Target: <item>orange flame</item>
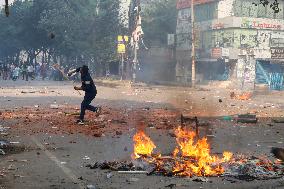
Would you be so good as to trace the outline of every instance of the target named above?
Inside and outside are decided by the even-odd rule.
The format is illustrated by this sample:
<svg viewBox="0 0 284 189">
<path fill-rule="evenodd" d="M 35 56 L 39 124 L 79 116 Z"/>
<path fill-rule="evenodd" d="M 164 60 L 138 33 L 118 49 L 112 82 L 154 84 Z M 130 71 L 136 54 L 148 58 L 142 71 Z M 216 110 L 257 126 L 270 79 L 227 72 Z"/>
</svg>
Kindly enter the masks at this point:
<svg viewBox="0 0 284 189">
<path fill-rule="evenodd" d="M 133 138 L 134 144 L 134 158 L 136 159 L 141 157 L 141 155 L 150 156 L 151 156 L 153 151 L 156 147 L 154 143 L 151 140 L 143 131 L 139 131 L 139 132 L 135 134 Z"/>
<path fill-rule="evenodd" d="M 244 100 L 250 100 L 252 96 L 252 93 L 250 92 L 246 92 L 239 95 L 238 95 L 233 92 L 232 91 L 230 95 L 232 99 L 242 100 L 246 101 Z"/>
<path fill-rule="evenodd" d="M 191 175 L 203 176 L 218 175 L 223 173 L 224 171 L 220 164 L 221 163 L 229 161 L 232 157 L 232 153 L 228 152 L 223 152 L 223 158 L 221 159 L 216 156 L 210 156 L 210 147 L 207 141 L 207 138 L 203 138 L 195 142 L 194 140 L 196 135 L 193 131 L 179 127 L 179 128 L 175 130 L 176 140 L 179 146 L 182 156 L 185 160 L 181 162 L 177 161 L 173 171 L 177 172 L 181 172 L 180 175 L 185 176 L 193 176 Z"/>
<path fill-rule="evenodd" d="M 214 176 L 222 174 L 226 170 L 222 167 L 222 163 L 229 162 L 232 158 L 233 154 L 230 152 L 224 152 L 222 158 L 215 156 L 210 155 L 210 147 L 207 141 L 207 138 L 203 138 L 195 141 L 196 133 L 187 129 L 186 129 L 180 127 L 175 130 L 176 140 L 178 145 L 172 153 L 172 157 L 174 161 L 174 164 L 172 172 L 176 175 L 183 176 Z M 156 147 L 149 137 L 145 135 L 143 131 L 139 131 L 134 137 L 134 158 L 141 158 L 141 155 L 147 156 L 152 158 L 150 163 L 156 164 L 156 167 L 160 167 L 163 163 L 160 155 L 159 158 L 153 156 L 152 153 Z M 142 157 L 147 161 L 149 162 L 148 158 Z"/>
</svg>

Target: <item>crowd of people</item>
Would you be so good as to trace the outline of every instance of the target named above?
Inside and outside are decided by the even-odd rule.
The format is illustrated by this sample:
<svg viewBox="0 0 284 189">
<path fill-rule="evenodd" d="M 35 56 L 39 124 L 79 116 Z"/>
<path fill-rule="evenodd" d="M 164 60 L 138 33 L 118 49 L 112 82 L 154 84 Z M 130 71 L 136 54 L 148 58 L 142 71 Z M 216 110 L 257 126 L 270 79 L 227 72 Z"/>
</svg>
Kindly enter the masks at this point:
<svg viewBox="0 0 284 189">
<path fill-rule="evenodd" d="M 29 79 L 33 80 L 37 77 L 41 77 L 44 80 L 46 77 L 46 70 L 47 72 L 46 65 L 44 64 L 38 64 L 34 65 L 26 63 L 14 64 L 15 63 L 7 64 L 2 63 L 1 65 L 0 63 L 0 75 L 3 80 L 12 80 L 16 81 L 16 80 L 20 79 L 28 81 Z"/>
<path fill-rule="evenodd" d="M 27 81 L 36 79 L 40 79 L 44 80 L 46 79 L 59 81 L 63 81 L 65 78 L 65 76 L 71 68 L 72 67 L 64 67 L 66 68 L 61 67 L 57 64 L 50 66 L 46 64 L 38 64 L 40 63 L 34 64 L 30 64 L 26 62 L 18 64 L 13 63 L 9 64 L 1 63 L 0 61 L 0 79 L 5 80 L 11 80 L 15 81 L 20 79 L 23 80 Z M 76 75 L 74 79 L 78 79 Z"/>
</svg>

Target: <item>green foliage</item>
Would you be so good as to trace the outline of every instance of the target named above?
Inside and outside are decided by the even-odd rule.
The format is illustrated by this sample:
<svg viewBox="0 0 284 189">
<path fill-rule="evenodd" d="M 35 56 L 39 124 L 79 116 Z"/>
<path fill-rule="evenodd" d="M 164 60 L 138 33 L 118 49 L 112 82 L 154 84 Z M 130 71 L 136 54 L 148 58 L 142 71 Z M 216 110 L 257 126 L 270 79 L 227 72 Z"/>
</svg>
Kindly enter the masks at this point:
<svg viewBox="0 0 284 189">
<path fill-rule="evenodd" d="M 144 32 L 145 37 L 144 37 L 147 44 L 154 45 L 163 45 L 167 44 L 167 34 L 171 33 L 175 33 L 177 17 L 176 2 L 176 0 L 158 0 L 154 2 L 153 1 L 149 7 L 142 8 L 142 25 Z"/>
<path fill-rule="evenodd" d="M 116 46 L 115 41 L 120 28 L 119 15 L 119 0 L 35 0 L 31 1 L 27 0 L 15 0 L 10 9 L 10 15 L 8 18 L 3 14 L 0 15 L 0 59 L 5 59 L 8 57 L 15 56 L 22 51 L 27 52 L 33 59 L 36 53 L 41 52 L 47 52 L 52 56 L 59 56 L 68 59 L 78 57 L 86 57 L 100 61 L 109 61 L 116 57 Z"/>
</svg>

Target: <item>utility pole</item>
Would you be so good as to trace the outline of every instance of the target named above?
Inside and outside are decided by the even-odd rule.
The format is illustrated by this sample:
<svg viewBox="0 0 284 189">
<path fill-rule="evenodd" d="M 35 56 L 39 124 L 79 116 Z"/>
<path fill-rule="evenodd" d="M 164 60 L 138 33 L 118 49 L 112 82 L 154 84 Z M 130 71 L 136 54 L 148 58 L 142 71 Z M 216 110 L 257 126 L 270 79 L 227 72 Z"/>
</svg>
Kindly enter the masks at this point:
<svg viewBox="0 0 284 189">
<path fill-rule="evenodd" d="M 191 31 L 192 47 L 191 52 L 192 68 L 192 87 L 195 88 L 196 82 L 196 72 L 195 51 L 195 30 L 193 29 L 195 29 L 194 25 L 195 27 L 194 5 L 194 0 L 191 0 Z"/>
<path fill-rule="evenodd" d="M 125 79 L 124 78 L 124 54 L 125 53 L 121 54 L 121 80 Z"/>
<path fill-rule="evenodd" d="M 132 77 L 134 84 L 136 81 L 137 73 L 138 57 L 138 48 L 139 38 L 136 39 L 134 36 L 134 51 L 133 68 L 133 79 Z M 140 6 L 140 0 L 136 0 L 136 14 L 134 14 L 135 16 L 134 24 L 134 28 L 133 28 L 136 33 L 137 31 L 137 29 L 140 23 L 139 23 L 141 7 Z M 136 34 L 137 36 L 137 33 Z"/>
<path fill-rule="evenodd" d="M 7 17 L 8 17 L 10 13 L 9 12 L 9 1 L 7 0 L 5 0 L 5 13 Z"/>
<path fill-rule="evenodd" d="M 134 52 L 133 67 L 133 81 L 135 84 L 136 80 L 136 75 L 137 69 L 138 59 L 137 55 L 138 51 L 137 53 L 138 48 L 137 50 L 138 41 L 135 41 L 134 44 Z"/>
</svg>

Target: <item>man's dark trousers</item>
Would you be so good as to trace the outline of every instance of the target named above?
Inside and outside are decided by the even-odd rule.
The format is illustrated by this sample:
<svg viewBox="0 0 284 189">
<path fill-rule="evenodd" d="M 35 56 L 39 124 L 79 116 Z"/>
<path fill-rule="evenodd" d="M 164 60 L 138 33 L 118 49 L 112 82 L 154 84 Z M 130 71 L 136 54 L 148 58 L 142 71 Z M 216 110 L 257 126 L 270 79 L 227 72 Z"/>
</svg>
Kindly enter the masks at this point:
<svg viewBox="0 0 284 189">
<path fill-rule="evenodd" d="M 96 96 L 96 93 L 92 93 L 90 94 L 86 93 L 83 100 L 81 104 L 81 108 L 80 119 L 83 120 L 84 120 L 85 112 L 86 110 L 90 110 L 91 111 L 96 112 L 97 109 L 98 108 L 90 105 L 92 101 Z"/>
</svg>

